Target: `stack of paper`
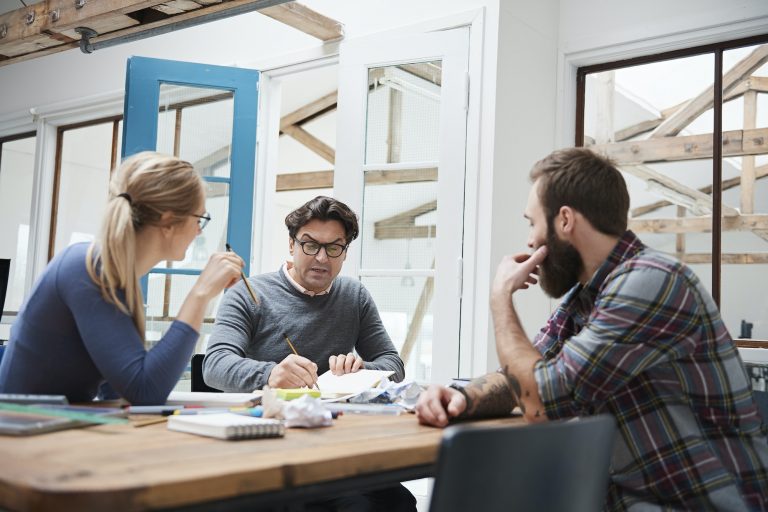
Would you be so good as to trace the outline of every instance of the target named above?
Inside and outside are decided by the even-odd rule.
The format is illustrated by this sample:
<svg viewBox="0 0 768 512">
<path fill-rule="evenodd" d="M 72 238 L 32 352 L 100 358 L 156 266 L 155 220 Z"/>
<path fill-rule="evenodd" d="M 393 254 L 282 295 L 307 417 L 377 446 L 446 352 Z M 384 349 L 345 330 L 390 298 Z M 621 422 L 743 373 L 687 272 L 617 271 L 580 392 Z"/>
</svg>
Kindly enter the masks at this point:
<svg viewBox="0 0 768 512">
<path fill-rule="evenodd" d="M 395 372 L 391 371 L 363 369 L 356 372 L 338 376 L 329 371 L 319 376 L 317 384 L 322 393 L 323 398 L 331 398 L 343 395 L 355 395 L 377 386 L 380 381 L 387 378 Z"/>
</svg>

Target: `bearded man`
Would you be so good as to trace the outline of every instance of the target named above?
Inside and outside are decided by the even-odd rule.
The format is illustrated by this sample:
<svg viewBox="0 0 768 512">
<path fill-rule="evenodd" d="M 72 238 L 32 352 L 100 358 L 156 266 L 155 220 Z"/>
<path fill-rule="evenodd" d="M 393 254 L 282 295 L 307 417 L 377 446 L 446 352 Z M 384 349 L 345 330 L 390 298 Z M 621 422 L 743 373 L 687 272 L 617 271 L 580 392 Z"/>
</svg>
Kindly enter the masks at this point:
<svg viewBox="0 0 768 512">
<path fill-rule="evenodd" d="M 629 195 L 622 175 L 609 160 L 581 147 L 556 151 L 535 165 L 530 174 L 533 183 L 524 216 L 530 223 L 529 249 L 533 252 L 507 256 L 501 261 L 492 285 L 491 305 L 500 370 L 472 381 L 466 388 L 431 386 L 420 398 L 416 410 L 421 423 L 443 427 L 453 420 L 505 415 L 518 406 L 529 423 L 601 414 L 614 415 L 620 434 L 615 441 L 606 508 L 612 510 L 764 510 L 768 508 L 768 442 L 744 366 L 715 303 L 696 275 L 683 263 L 645 246 L 627 227 Z M 515 309 L 513 296 L 539 281 L 547 295 L 565 298 L 531 343 L 527 338 Z"/>
</svg>

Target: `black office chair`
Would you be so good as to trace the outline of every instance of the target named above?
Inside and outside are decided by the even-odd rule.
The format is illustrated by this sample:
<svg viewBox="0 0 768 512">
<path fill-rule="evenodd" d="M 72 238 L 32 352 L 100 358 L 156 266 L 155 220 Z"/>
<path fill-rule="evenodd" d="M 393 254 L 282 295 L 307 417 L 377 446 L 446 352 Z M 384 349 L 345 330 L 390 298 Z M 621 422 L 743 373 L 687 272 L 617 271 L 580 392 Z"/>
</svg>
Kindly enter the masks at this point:
<svg viewBox="0 0 768 512">
<path fill-rule="evenodd" d="M 205 354 L 193 354 L 191 361 L 191 391 L 206 392 L 220 392 L 222 391 L 211 387 L 206 384 L 203 378 L 203 361 Z"/>
<path fill-rule="evenodd" d="M 446 429 L 441 443 L 429 512 L 502 511 L 522 511 L 545 512 L 551 511 L 592 512 L 602 510 L 606 496 L 609 474 L 610 459 L 617 430 L 614 418 L 609 414 L 569 421 L 561 421 L 522 426 L 456 426 Z"/>
<path fill-rule="evenodd" d="M 9 278 L 10 267 L 11 259 L 0 259 L 0 316 L 4 310 L 4 306 L 6 295 Z"/>
<path fill-rule="evenodd" d="M 11 259 L 0 259 L 0 318 L 3 312 L 9 278 L 10 266 Z M 5 348 L 5 340 L 0 339 L 0 359 L 1 361 Z"/>
<path fill-rule="evenodd" d="M 768 391 L 761 391 L 755 390 L 753 392 L 755 400 L 757 404 L 758 410 L 762 418 L 764 424 L 768 425 Z"/>
</svg>

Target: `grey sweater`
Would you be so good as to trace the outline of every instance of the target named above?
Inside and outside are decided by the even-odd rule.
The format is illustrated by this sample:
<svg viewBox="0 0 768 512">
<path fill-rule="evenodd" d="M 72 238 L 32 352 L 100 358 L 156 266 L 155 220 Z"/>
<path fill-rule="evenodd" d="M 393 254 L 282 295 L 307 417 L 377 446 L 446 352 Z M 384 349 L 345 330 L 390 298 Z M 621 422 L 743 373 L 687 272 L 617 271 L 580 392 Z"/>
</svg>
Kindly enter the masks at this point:
<svg viewBox="0 0 768 512">
<path fill-rule="evenodd" d="M 393 379 L 399 381 L 404 378 L 404 365 L 382 323 L 376 307 L 369 293 L 359 281 L 348 277 L 336 277 L 329 293 L 312 297 L 301 293 L 290 283 L 281 270 L 248 278 L 260 302 L 259 306 L 254 304 L 243 283 L 239 283 L 227 291 L 219 308 L 203 365 L 203 376 L 208 385 L 228 392 L 249 392 L 266 386 L 272 367 L 292 353 L 283 335 L 287 335 L 300 355 L 316 363 L 320 375 L 329 369 L 328 360 L 331 355 L 346 354 L 354 349 L 365 362 L 365 368 L 394 371 Z"/>
</svg>

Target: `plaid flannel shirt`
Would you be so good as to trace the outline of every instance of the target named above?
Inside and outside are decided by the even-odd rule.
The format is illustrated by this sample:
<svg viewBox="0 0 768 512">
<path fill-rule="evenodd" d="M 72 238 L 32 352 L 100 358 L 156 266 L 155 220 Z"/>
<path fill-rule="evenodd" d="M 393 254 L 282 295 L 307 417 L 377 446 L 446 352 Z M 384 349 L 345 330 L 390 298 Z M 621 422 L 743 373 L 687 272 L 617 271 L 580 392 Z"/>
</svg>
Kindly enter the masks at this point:
<svg viewBox="0 0 768 512">
<path fill-rule="evenodd" d="M 628 230 L 588 283 L 573 288 L 533 341 L 545 360 L 537 362 L 534 375 L 549 419 L 609 413 L 616 418 L 619 428 L 611 465 L 611 477 L 606 507 L 613 510 L 683 509 L 692 510 L 764 510 L 768 508 L 768 444 L 743 363 L 713 300 L 692 271 L 679 261 L 644 246 L 632 232 Z"/>
</svg>

